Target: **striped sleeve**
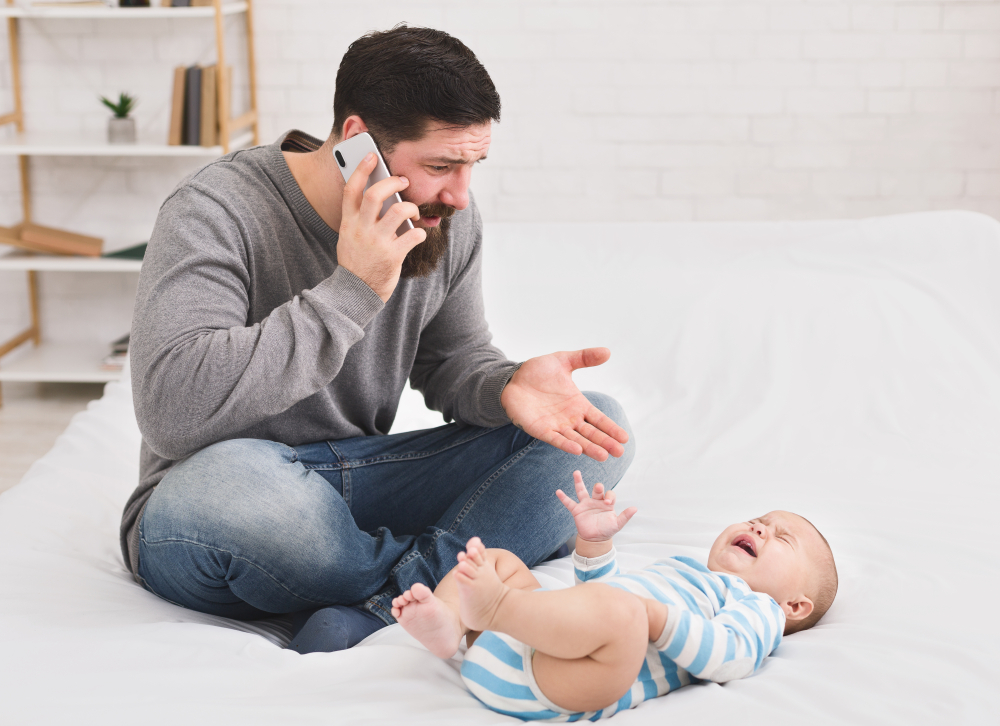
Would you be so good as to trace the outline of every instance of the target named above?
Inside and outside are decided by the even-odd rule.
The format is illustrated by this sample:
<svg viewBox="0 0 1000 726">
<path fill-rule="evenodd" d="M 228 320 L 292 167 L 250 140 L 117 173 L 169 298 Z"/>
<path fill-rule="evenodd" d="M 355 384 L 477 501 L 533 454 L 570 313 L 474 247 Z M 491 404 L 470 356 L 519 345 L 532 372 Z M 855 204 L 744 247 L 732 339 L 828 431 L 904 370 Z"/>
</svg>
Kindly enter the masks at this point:
<svg viewBox="0 0 1000 726">
<path fill-rule="evenodd" d="M 669 608 L 667 623 L 661 636 L 654 644 L 657 650 L 695 677 L 720 683 L 745 677 L 755 672 L 762 662 L 780 643 L 785 621 L 784 613 L 773 599 L 763 594 L 751 592 L 744 595 L 737 594 L 725 604 L 712 619 L 685 608 Z"/>
<path fill-rule="evenodd" d="M 574 550 L 572 557 L 574 569 L 574 577 L 577 584 L 588 582 L 601 582 L 620 573 L 616 560 L 616 552 L 613 547 L 611 551 L 599 557 L 593 558 L 582 557 Z"/>
</svg>

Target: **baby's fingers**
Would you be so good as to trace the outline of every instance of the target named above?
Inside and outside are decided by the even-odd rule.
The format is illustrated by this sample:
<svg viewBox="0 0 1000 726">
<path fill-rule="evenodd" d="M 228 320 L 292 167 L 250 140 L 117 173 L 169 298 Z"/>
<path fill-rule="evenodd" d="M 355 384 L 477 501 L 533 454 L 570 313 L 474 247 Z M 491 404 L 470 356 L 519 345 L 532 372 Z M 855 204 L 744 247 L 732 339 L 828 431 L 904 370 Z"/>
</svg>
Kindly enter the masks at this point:
<svg viewBox="0 0 1000 726">
<path fill-rule="evenodd" d="M 573 509 L 576 503 L 560 489 L 556 489 L 556 496 L 565 507 L 569 510 L 572 515 Z"/>
<path fill-rule="evenodd" d="M 576 493 L 579 501 L 582 502 L 587 498 L 589 498 L 589 495 L 584 484 L 581 472 L 578 470 L 574 472 L 574 481 Z"/>
<path fill-rule="evenodd" d="M 637 512 L 637 507 L 633 506 L 623 511 L 617 518 L 618 529 L 621 530 L 625 525 Z"/>
</svg>

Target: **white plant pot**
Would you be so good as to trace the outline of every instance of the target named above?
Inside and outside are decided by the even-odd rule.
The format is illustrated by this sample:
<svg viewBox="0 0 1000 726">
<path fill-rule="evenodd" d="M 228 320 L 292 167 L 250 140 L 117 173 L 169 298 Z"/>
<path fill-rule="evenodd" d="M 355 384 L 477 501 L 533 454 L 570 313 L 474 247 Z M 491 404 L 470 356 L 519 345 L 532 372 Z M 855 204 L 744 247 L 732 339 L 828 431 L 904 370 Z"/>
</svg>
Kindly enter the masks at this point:
<svg viewBox="0 0 1000 726">
<path fill-rule="evenodd" d="M 112 144 L 124 144 L 135 143 L 136 139 L 136 131 L 134 119 L 129 117 L 123 118 L 113 117 L 109 119 L 108 128 L 108 141 Z"/>
</svg>

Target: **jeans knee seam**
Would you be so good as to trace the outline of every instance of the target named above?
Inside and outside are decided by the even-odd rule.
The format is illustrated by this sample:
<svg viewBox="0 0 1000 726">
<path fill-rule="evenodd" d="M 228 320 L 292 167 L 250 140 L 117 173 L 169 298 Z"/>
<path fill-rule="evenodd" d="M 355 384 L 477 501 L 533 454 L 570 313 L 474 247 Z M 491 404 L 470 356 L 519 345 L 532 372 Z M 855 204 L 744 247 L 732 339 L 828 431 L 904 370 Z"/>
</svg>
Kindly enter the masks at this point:
<svg viewBox="0 0 1000 726">
<path fill-rule="evenodd" d="M 538 439 L 533 439 L 530 443 L 517 452 L 484 481 L 459 512 L 450 526 L 447 531 L 452 534 L 459 526 L 484 493 L 488 490 L 494 481 L 514 464 L 525 456 L 532 449 L 542 442 Z"/>
<path fill-rule="evenodd" d="M 324 601 L 318 600 L 298 594 L 288 587 L 266 570 L 255 563 L 228 550 L 181 538 L 170 538 L 151 543 L 142 538 L 142 543 L 149 547 L 153 547 L 161 544 L 180 543 L 199 547 L 204 549 L 227 554 L 234 559 L 238 560 L 245 563 L 262 574 L 283 590 L 294 597 L 319 605 L 324 604 Z M 162 597 L 158 592 L 158 596 Z"/>
<path fill-rule="evenodd" d="M 431 538 L 430 544 L 423 550 L 419 552 L 411 551 L 404 555 L 390 571 L 387 579 L 390 579 L 404 566 L 418 557 L 426 559 L 434 549 L 440 537 L 446 533 L 446 530 L 438 529 Z"/>
</svg>

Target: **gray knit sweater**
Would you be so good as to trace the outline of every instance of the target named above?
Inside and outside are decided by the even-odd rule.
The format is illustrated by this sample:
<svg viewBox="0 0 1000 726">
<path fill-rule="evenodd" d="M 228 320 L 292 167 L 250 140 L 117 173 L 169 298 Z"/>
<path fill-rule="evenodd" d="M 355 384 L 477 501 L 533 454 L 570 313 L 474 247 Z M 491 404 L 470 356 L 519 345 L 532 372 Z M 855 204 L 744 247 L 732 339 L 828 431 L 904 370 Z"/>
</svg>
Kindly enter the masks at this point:
<svg viewBox="0 0 1000 726">
<path fill-rule="evenodd" d="M 139 485 L 125 506 L 121 527 L 121 552 L 133 573 L 137 573 L 138 522 L 154 488 L 176 462 L 215 442 L 236 438 L 268 439 L 289 445 L 367 435 L 385 435 L 391 428 L 406 379 L 443 418 L 486 427 L 510 422 L 499 402 L 502 389 L 516 368 L 491 342 L 481 294 L 481 220 L 474 203 L 452 217 L 449 250 L 429 277 L 402 280 L 386 304 L 363 282 L 336 262 L 337 236 L 306 200 L 284 160 L 282 149 L 300 151 L 318 148 L 321 142 L 294 130 L 274 144 L 231 153 L 201 169 L 179 185 L 160 207 L 139 280 L 130 343 L 135 412 L 142 437 Z"/>
</svg>

